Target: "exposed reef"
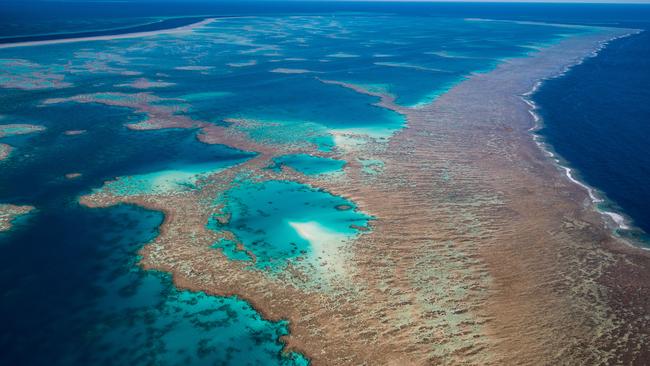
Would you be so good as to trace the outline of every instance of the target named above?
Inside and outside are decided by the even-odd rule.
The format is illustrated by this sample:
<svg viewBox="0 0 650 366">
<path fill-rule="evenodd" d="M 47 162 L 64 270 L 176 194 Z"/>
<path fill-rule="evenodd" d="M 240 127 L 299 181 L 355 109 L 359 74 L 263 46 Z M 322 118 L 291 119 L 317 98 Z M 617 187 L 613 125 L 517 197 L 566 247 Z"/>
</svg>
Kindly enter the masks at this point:
<svg viewBox="0 0 650 366">
<path fill-rule="evenodd" d="M 4 138 L 4 137 L 20 135 L 29 134 L 45 130 L 45 127 L 37 125 L 25 124 L 5 124 L 0 126 L 0 138 Z"/>
<path fill-rule="evenodd" d="M 10 155 L 13 149 L 12 146 L 8 145 L 9 144 L 0 143 L 0 161 L 7 159 Z"/>
<path fill-rule="evenodd" d="M 7 231 L 11 229 L 13 225 L 14 220 L 21 216 L 25 215 L 35 209 L 31 206 L 20 206 L 9 204 L 0 204 L 0 232 Z"/>
</svg>

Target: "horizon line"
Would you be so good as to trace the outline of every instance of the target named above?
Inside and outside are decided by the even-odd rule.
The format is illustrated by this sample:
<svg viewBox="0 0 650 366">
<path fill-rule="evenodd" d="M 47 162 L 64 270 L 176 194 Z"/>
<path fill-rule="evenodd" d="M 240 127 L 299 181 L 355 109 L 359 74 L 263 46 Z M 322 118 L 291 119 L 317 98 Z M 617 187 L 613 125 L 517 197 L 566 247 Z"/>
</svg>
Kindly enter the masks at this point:
<svg viewBox="0 0 650 366">
<path fill-rule="evenodd" d="M 325 3 L 329 2 L 346 3 L 422 3 L 470 3 L 493 4 L 527 4 L 531 3 L 542 4 L 585 4 L 630 5 L 650 5 L 650 0 L 625 0 L 621 1 L 613 0 L 515 0 L 191 0 L 187 1 L 179 0 L 26 0 L 0 0 L 0 3 L 24 3 L 33 2 L 68 3 L 150 3 L 170 3 L 174 2 L 183 3 L 238 3 L 255 2 L 266 3 L 297 2 L 314 3 L 321 2 Z"/>
</svg>

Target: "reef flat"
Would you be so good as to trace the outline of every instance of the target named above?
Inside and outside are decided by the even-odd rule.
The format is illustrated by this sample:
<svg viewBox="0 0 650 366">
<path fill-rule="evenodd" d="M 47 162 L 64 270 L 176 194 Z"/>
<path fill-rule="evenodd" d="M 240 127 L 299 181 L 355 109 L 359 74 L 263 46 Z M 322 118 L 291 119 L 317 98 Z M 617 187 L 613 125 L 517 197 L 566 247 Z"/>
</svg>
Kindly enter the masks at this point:
<svg viewBox="0 0 650 366">
<path fill-rule="evenodd" d="M 601 34 L 568 39 L 531 57 L 510 60 L 492 72 L 476 76 L 454 88 L 412 120 L 407 131 L 412 131 L 416 121 L 438 121 L 434 132 L 429 124 L 419 133 L 426 133 L 438 148 L 436 153 L 428 152 L 426 156 L 439 156 L 444 167 L 455 161 L 456 171 L 451 170 L 449 184 L 461 179 L 463 190 L 455 192 L 462 197 L 469 192 L 489 192 L 498 203 L 485 205 L 474 202 L 468 224 L 479 224 L 480 239 L 469 240 L 490 278 L 484 314 L 489 316 L 485 331 L 494 342 L 495 362 L 512 364 L 531 363 L 581 363 L 602 364 L 642 362 L 649 357 L 643 345 L 648 339 L 645 298 L 648 262 L 647 252 L 629 245 L 613 237 L 610 230 L 615 226 L 613 222 L 605 221 L 592 204 L 587 191 L 570 181 L 545 153 L 538 149 L 528 131 L 536 124 L 529 114 L 530 106 L 519 98 L 533 90 L 538 81 L 558 75 L 600 49 L 605 41 L 637 31 L 611 30 Z"/>
<path fill-rule="evenodd" d="M 0 138 L 11 136 L 22 135 L 42 131 L 46 128 L 42 126 L 26 124 L 6 124 L 4 125 L 0 125 Z"/>
<path fill-rule="evenodd" d="M 128 201 L 167 213 L 159 237 L 142 251 L 144 267 L 172 272 L 176 286 L 223 296 L 236 295 L 248 301 L 269 320 L 289 319 L 290 333 L 285 338 L 288 349 L 303 353 L 315 364 L 402 363 L 416 364 L 445 363 L 495 364 L 587 362 L 601 364 L 648 357 L 640 346 L 648 339 L 642 308 L 626 305 L 626 291 L 609 281 L 615 275 L 618 283 L 629 283 L 620 267 L 626 262 L 647 263 L 648 255 L 615 240 L 587 201 L 586 193 L 566 179 L 535 144 L 528 130 L 534 125 L 526 103 L 520 98 L 540 80 L 557 75 L 597 50 L 603 42 L 632 31 L 607 29 L 599 32 L 574 36 L 525 57 L 509 59 L 490 72 L 475 75 L 438 97 L 435 102 L 413 108 L 398 105 L 393 96 L 349 83 L 333 82 L 341 87 L 382 99 L 377 104 L 407 117 L 407 127 L 385 140 L 368 139 L 352 132 L 346 136 L 361 140 L 355 145 L 336 144 L 335 157 L 347 162 L 343 179 L 324 179 L 303 174 L 286 166 L 278 172 L 265 169 L 275 157 L 289 152 L 268 142 L 237 144 L 262 153 L 243 164 L 210 177 L 202 190 L 183 195 L 126 198 L 97 195 L 83 198 L 86 205 L 99 206 Z M 205 225 L 216 213 L 226 226 L 233 218 L 224 205 L 210 205 L 208 201 L 242 182 L 242 177 L 255 180 L 287 180 L 311 185 L 354 202 L 358 210 L 373 215 L 370 229 L 340 247 L 320 265 L 325 271 L 316 271 L 302 261 L 289 262 L 286 270 L 277 274 L 251 269 L 245 262 L 214 251 L 213 243 L 238 237 L 209 230 Z M 207 127 L 200 136 L 203 142 L 232 145 L 235 140 Z M 370 158 L 383 162 L 381 174 L 370 176 L 361 161 Z M 247 244 L 239 242 L 233 250 L 247 251 Z M 331 257 L 340 262 L 332 267 Z M 241 142 L 250 138 L 240 134 Z"/>
</svg>

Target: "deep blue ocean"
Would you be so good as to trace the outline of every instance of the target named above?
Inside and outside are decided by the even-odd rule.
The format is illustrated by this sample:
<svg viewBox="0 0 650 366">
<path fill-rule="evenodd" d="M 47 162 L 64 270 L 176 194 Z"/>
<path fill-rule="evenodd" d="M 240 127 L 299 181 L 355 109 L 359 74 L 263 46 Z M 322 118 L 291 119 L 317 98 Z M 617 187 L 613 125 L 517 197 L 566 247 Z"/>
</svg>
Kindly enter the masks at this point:
<svg viewBox="0 0 650 366">
<path fill-rule="evenodd" d="M 604 210 L 624 213 L 632 223 L 644 231 L 634 230 L 620 233 L 638 239 L 645 245 L 649 244 L 646 232 L 650 232 L 650 140 L 650 33 L 645 33 L 614 41 L 596 57 L 589 59 L 563 76 L 546 82 L 533 97 L 541 107 L 540 113 L 544 120 L 544 126 L 539 132 L 568 165 L 577 169 L 579 178 L 597 189 L 606 200 L 598 205 Z"/>
<path fill-rule="evenodd" d="M 177 290 L 167 274 L 138 269 L 137 251 L 154 238 L 163 219 L 162 214 L 127 205 L 98 209 L 83 208 L 76 199 L 116 177 L 176 169 L 180 165 L 199 165 L 217 160 L 226 163 L 248 158 L 246 153 L 221 146 L 207 146 L 196 141 L 193 130 L 129 131 L 122 125 L 139 120 L 127 109 L 88 104 L 64 104 L 33 109 L 34 99 L 67 96 L 66 90 L 0 90 L 0 115 L 20 114 L 23 119 L 39 121 L 48 129 L 41 133 L 0 139 L 16 148 L 11 159 L 0 163 L 0 203 L 34 205 L 38 210 L 15 222 L 15 229 L 0 236 L 0 365 L 231 364 L 307 364 L 302 355 L 281 353 L 280 337 L 289 331 L 286 322 L 267 322 L 243 300 Z M 583 181 L 601 191 L 606 200 L 602 205 L 625 214 L 638 229 L 621 234 L 645 240 L 650 229 L 650 87 L 650 32 L 612 42 L 604 51 L 558 78 L 546 81 L 534 97 L 545 123 L 539 133 Z M 419 17 L 424 23 L 428 17 L 509 19 L 650 29 L 650 6 L 636 5 L 463 4 L 272 2 L 156 2 L 49 2 L 0 0 L 0 38 L 57 33 L 96 32 L 146 25 L 165 17 L 256 14 L 271 15 L 365 12 Z M 314 80 L 295 78 L 288 87 L 264 94 L 245 87 L 283 84 L 288 75 L 264 72 L 268 80 L 258 83 L 255 69 L 228 77 L 204 75 L 185 76 L 183 69 L 158 70 L 135 59 L 133 63 L 148 71 L 150 79 L 163 70 L 171 77 L 183 77 L 192 88 L 190 116 L 207 121 L 237 114 L 260 118 L 267 113 L 288 121 L 295 112 L 335 129 L 341 115 L 318 101 L 344 97 L 339 104 L 361 128 L 382 120 L 385 128 L 398 128 L 404 122 L 384 110 L 369 107 L 370 99 L 343 89 L 319 90 Z M 454 81 L 455 74 L 421 76 L 401 60 L 388 67 L 349 67 L 360 62 L 341 58 L 316 70 L 370 86 L 388 82 L 401 103 L 412 105 L 427 99 L 426 88 L 435 83 L 441 87 Z M 505 28 L 483 35 L 492 38 L 493 54 L 480 61 L 459 61 L 451 71 L 490 67 L 494 58 L 516 55 L 522 50 L 508 47 L 507 42 L 544 40 L 536 32 L 513 34 Z M 104 77 L 94 75 L 69 90 L 78 92 L 103 91 Z M 174 98 L 188 91 L 179 86 L 158 91 L 160 96 Z M 217 106 L 202 97 L 221 92 L 227 97 Z M 238 99 L 227 99 L 228 93 L 244 95 L 246 103 L 260 108 L 244 108 Z M 429 66 L 436 67 L 435 58 L 406 60 Z M 88 130 L 83 136 L 65 136 L 68 130 Z M 321 45 L 333 53 L 340 42 L 334 41 Z M 82 170 L 82 177 L 69 181 L 64 175 Z M 317 66 L 295 59 L 297 67 L 313 68 Z M 26 56 L 44 59 L 47 55 L 26 52 Z M 461 43 L 452 51 L 467 51 Z M 209 89 L 216 81 L 223 90 Z M 65 58 L 64 47 L 56 57 Z M 235 61 L 245 65 L 247 56 Z"/>
</svg>

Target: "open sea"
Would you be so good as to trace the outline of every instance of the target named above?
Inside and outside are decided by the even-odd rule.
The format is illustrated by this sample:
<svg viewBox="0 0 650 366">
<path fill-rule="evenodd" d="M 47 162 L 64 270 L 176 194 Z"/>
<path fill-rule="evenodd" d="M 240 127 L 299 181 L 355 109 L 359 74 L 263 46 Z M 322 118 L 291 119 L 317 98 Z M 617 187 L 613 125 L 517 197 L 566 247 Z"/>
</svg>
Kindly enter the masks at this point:
<svg viewBox="0 0 650 366">
<path fill-rule="evenodd" d="M 637 35 L 614 41 L 594 58 L 589 59 L 560 78 L 545 82 L 533 97 L 541 107 L 540 113 L 544 121 L 543 127 L 539 132 L 544 139 L 561 158 L 562 163 L 576 169 L 578 178 L 596 189 L 601 202 L 597 204 L 601 210 L 624 214 L 626 221 L 625 225 L 636 227 L 630 230 L 619 230 L 620 235 L 638 240 L 642 245 L 650 245 L 647 234 L 650 230 L 650 191 L 647 186 L 650 181 L 650 145 L 648 138 L 650 131 L 650 90 L 647 86 L 650 82 L 650 33 L 644 32 Z"/>
<path fill-rule="evenodd" d="M 162 35 L 152 38 L 0 49 L 0 125 L 31 124 L 46 127 L 42 132 L 0 135 L 0 143 L 14 147 L 8 158 L 0 161 L 0 203 L 35 206 L 36 210 L 14 221 L 12 230 L 0 233 L 0 365 L 181 365 L 306 365 L 310 361 L 300 354 L 283 352 L 282 336 L 290 331 L 290 323 L 267 321 L 246 302 L 235 297 L 219 297 L 176 289 L 168 274 L 140 269 L 138 250 L 156 237 L 164 214 L 129 205 L 90 209 L 77 203 L 80 196 L 107 191 L 120 195 L 194 190 L 201 184 L 200 178 L 250 159 L 254 154 L 221 145 L 207 145 L 196 140 L 196 129 L 131 130 L 124 125 L 151 123 L 151 114 L 187 117 L 225 127 L 228 121 L 257 121 L 241 127 L 253 140 L 276 144 L 312 144 L 323 152 L 355 142 L 339 140 L 337 133 L 353 131 L 383 140 L 406 124 L 401 114 L 373 105 L 377 99 L 318 79 L 351 83 L 395 95 L 397 104 L 413 107 L 429 102 L 473 73 L 489 71 L 503 59 L 517 57 L 591 28 L 504 22 L 481 22 L 477 18 L 650 29 L 650 5 L 463 4 L 274 2 L 189 3 L 166 2 L 153 6 L 147 1 L 123 3 L 0 1 L 0 44 L 18 40 L 47 40 L 60 34 L 95 35 L 154 30 L 164 25 L 180 25 L 209 16 L 226 17 L 187 36 Z M 544 122 L 538 133 L 575 175 L 598 192 L 601 209 L 622 214 L 631 229 L 617 232 L 646 246 L 650 227 L 650 33 L 644 32 L 617 41 L 560 77 L 546 81 L 532 97 Z M 225 204 L 233 219 L 226 225 L 210 220 L 208 230 L 230 230 L 252 249 L 247 255 L 226 241 L 213 244 L 231 260 L 248 261 L 253 254 L 260 270 L 277 271 L 300 255 L 310 256 L 317 243 L 300 233 L 313 232 L 339 240 L 355 235 L 373 218 L 357 211 L 353 203 L 297 183 L 273 181 L 262 184 L 248 182 L 213 200 Z M 303 155 L 279 156 L 271 170 L 286 164 L 309 175 L 336 175 L 346 162 Z M 280 195 L 300 204 L 300 210 L 272 198 Z M 369 174 L 382 164 L 367 159 Z M 69 173 L 81 173 L 78 178 L 65 178 Z M 248 18 L 226 18 L 233 15 L 252 15 Z"/>
</svg>

